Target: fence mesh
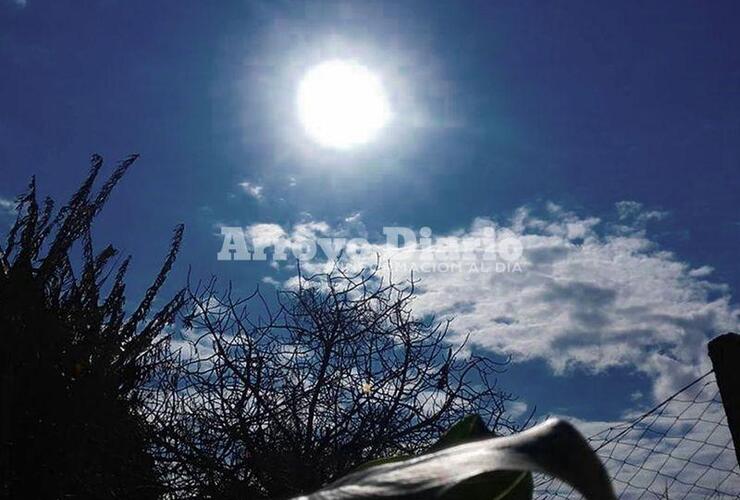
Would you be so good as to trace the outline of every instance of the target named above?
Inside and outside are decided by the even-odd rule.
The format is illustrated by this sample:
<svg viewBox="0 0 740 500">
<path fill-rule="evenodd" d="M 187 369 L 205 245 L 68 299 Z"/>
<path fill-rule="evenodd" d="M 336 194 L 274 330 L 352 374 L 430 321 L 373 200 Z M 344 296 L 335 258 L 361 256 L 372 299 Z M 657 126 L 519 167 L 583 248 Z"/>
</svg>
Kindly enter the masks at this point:
<svg viewBox="0 0 740 500">
<path fill-rule="evenodd" d="M 740 472 L 714 373 L 708 372 L 654 408 L 629 422 L 609 427 L 591 436 L 589 441 L 608 470 L 618 497 L 622 499 L 706 499 L 740 498 Z M 569 486 L 548 476 L 538 476 L 535 480 L 535 497 L 542 499 L 567 498 L 581 498 Z"/>
</svg>

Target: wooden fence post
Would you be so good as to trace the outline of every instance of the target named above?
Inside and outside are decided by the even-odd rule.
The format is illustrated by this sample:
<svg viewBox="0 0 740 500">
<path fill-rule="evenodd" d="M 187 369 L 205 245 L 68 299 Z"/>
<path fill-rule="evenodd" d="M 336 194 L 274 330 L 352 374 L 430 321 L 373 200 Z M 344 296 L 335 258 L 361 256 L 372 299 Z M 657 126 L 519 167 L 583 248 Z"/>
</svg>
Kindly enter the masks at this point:
<svg viewBox="0 0 740 500">
<path fill-rule="evenodd" d="M 727 333 L 711 340 L 708 344 L 708 353 L 712 362 L 723 405 L 733 441 L 737 461 L 740 465 L 740 335 L 733 333 Z"/>
</svg>

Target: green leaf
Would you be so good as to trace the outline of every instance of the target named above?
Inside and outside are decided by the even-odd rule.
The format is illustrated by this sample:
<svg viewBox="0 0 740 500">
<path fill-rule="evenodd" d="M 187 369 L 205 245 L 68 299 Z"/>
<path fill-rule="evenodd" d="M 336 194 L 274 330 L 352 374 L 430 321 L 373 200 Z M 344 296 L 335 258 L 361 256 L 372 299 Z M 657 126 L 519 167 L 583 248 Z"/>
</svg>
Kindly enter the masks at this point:
<svg viewBox="0 0 740 500">
<path fill-rule="evenodd" d="M 491 437 L 495 436 L 487 427 L 479 415 L 476 414 L 465 417 L 454 425 L 434 444 L 427 449 L 424 453 L 432 453 L 448 447 L 479 439 Z"/>
</svg>

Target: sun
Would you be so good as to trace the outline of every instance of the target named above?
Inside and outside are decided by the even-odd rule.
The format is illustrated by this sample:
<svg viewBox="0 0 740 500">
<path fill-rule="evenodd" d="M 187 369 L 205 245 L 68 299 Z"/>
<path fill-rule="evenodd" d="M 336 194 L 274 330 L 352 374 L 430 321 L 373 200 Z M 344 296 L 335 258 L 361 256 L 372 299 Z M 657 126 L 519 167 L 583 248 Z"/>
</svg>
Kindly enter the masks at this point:
<svg viewBox="0 0 740 500">
<path fill-rule="evenodd" d="M 391 119 L 390 107 L 379 78 L 365 67 L 353 61 L 333 60 L 321 63 L 309 70 L 298 85 L 297 102 L 299 120 L 310 137 L 322 146 L 335 149 L 347 149 L 370 142 Z"/>
</svg>

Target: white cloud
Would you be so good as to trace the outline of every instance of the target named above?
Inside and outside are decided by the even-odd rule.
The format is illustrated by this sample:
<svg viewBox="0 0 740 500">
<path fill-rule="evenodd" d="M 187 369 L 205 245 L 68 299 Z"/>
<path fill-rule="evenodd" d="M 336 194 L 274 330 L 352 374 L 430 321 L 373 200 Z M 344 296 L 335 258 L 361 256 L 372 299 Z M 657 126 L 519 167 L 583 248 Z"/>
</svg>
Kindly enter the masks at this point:
<svg viewBox="0 0 740 500">
<path fill-rule="evenodd" d="M 547 362 L 556 374 L 578 369 L 599 372 L 615 367 L 624 367 L 648 375 L 653 381 L 653 397 L 659 400 L 710 368 L 705 344 L 711 336 L 738 328 L 740 313 L 732 301 L 727 286 L 706 281 L 709 267 L 694 268 L 658 246 L 644 230 L 645 221 L 663 217 L 662 212 L 644 211 L 641 205 L 632 202 L 617 204 L 617 222 L 603 221 L 594 217 L 582 217 L 550 203 L 542 215 L 536 216 L 527 208 L 519 209 L 507 224 L 497 225 L 491 219 L 477 218 L 467 230 L 457 232 L 456 236 L 480 236 L 487 227 L 495 227 L 498 232 L 509 231 L 523 243 L 522 272 L 433 272 L 421 274 L 415 310 L 417 314 L 435 314 L 439 317 L 454 316 L 453 329 L 460 336 L 469 332 L 473 344 L 511 355 L 514 361 L 539 359 Z M 362 256 L 348 256 L 352 264 L 369 266 L 375 263 L 378 252 L 382 260 L 399 256 L 378 243 Z M 299 235 L 307 239 L 313 229 L 304 227 Z M 394 280 L 403 279 L 403 272 L 393 269 Z M 417 247 L 406 251 L 420 257 L 421 251 Z M 321 265 L 314 263 L 307 271 L 321 270 Z M 326 225 L 320 225 L 323 235 L 331 232 Z"/>
<path fill-rule="evenodd" d="M 642 212 L 642 204 L 634 201 L 621 201 L 616 203 L 616 206 L 620 219 L 625 219 L 633 216 Z"/>
<path fill-rule="evenodd" d="M 247 195 L 253 198 L 258 201 L 263 200 L 263 193 L 264 187 L 247 181 L 239 183 L 239 185 Z"/>
<path fill-rule="evenodd" d="M 648 222 L 655 221 L 659 221 L 669 216 L 668 212 L 656 210 L 645 210 L 641 203 L 633 201 L 620 201 L 615 204 L 618 214 L 619 221 L 625 225 L 617 225 L 616 229 L 623 232 L 634 232 L 644 230 Z"/>
<path fill-rule="evenodd" d="M 281 284 L 279 281 L 274 278 L 270 276 L 264 276 L 261 281 L 264 283 L 269 285 L 275 288 L 280 288 Z"/>
<path fill-rule="evenodd" d="M 11 200 L 6 198 L 0 197 L 0 210 L 5 212 L 14 213 L 16 209 L 16 204 L 15 202 Z"/>
<path fill-rule="evenodd" d="M 479 274 L 455 273 L 424 275 L 418 306 L 422 312 L 443 311 L 455 316 L 455 331 L 471 332 L 474 343 L 513 355 L 515 360 L 545 359 L 557 374 L 576 367 L 598 372 L 615 366 L 630 367 L 654 377 L 654 397 L 661 398 L 708 368 L 705 343 L 708 337 L 738 327 L 738 314 L 725 287 L 703 281 L 704 271 L 697 276 L 690 266 L 658 247 L 643 233 L 624 234 L 620 230 L 612 231 L 594 219 L 583 219 L 567 212 L 551 212 L 546 224 L 525 212 L 517 215 L 513 228 L 524 245 L 523 273 Z"/>
<path fill-rule="evenodd" d="M 698 278 L 705 277 L 711 274 L 714 270 L 711 266 L 702 266 L 696 269 L 692 269 L 689 273 L 690 277 Z"/>
<path fill-rule="evenodd" d="M 6 198 L 0 197 L 0 219 L 13 219 L 16 214 L 16 202 Z"/>
<path fill-rule="evenodd" d="M 523 401 L 513 401 L 515 402 L 508 403 L 506 408 L 507 412 L 512 419 L 518 419 L 521 417 L 525 416 L 529 408 L 527 403 Z"/>
</svg>

